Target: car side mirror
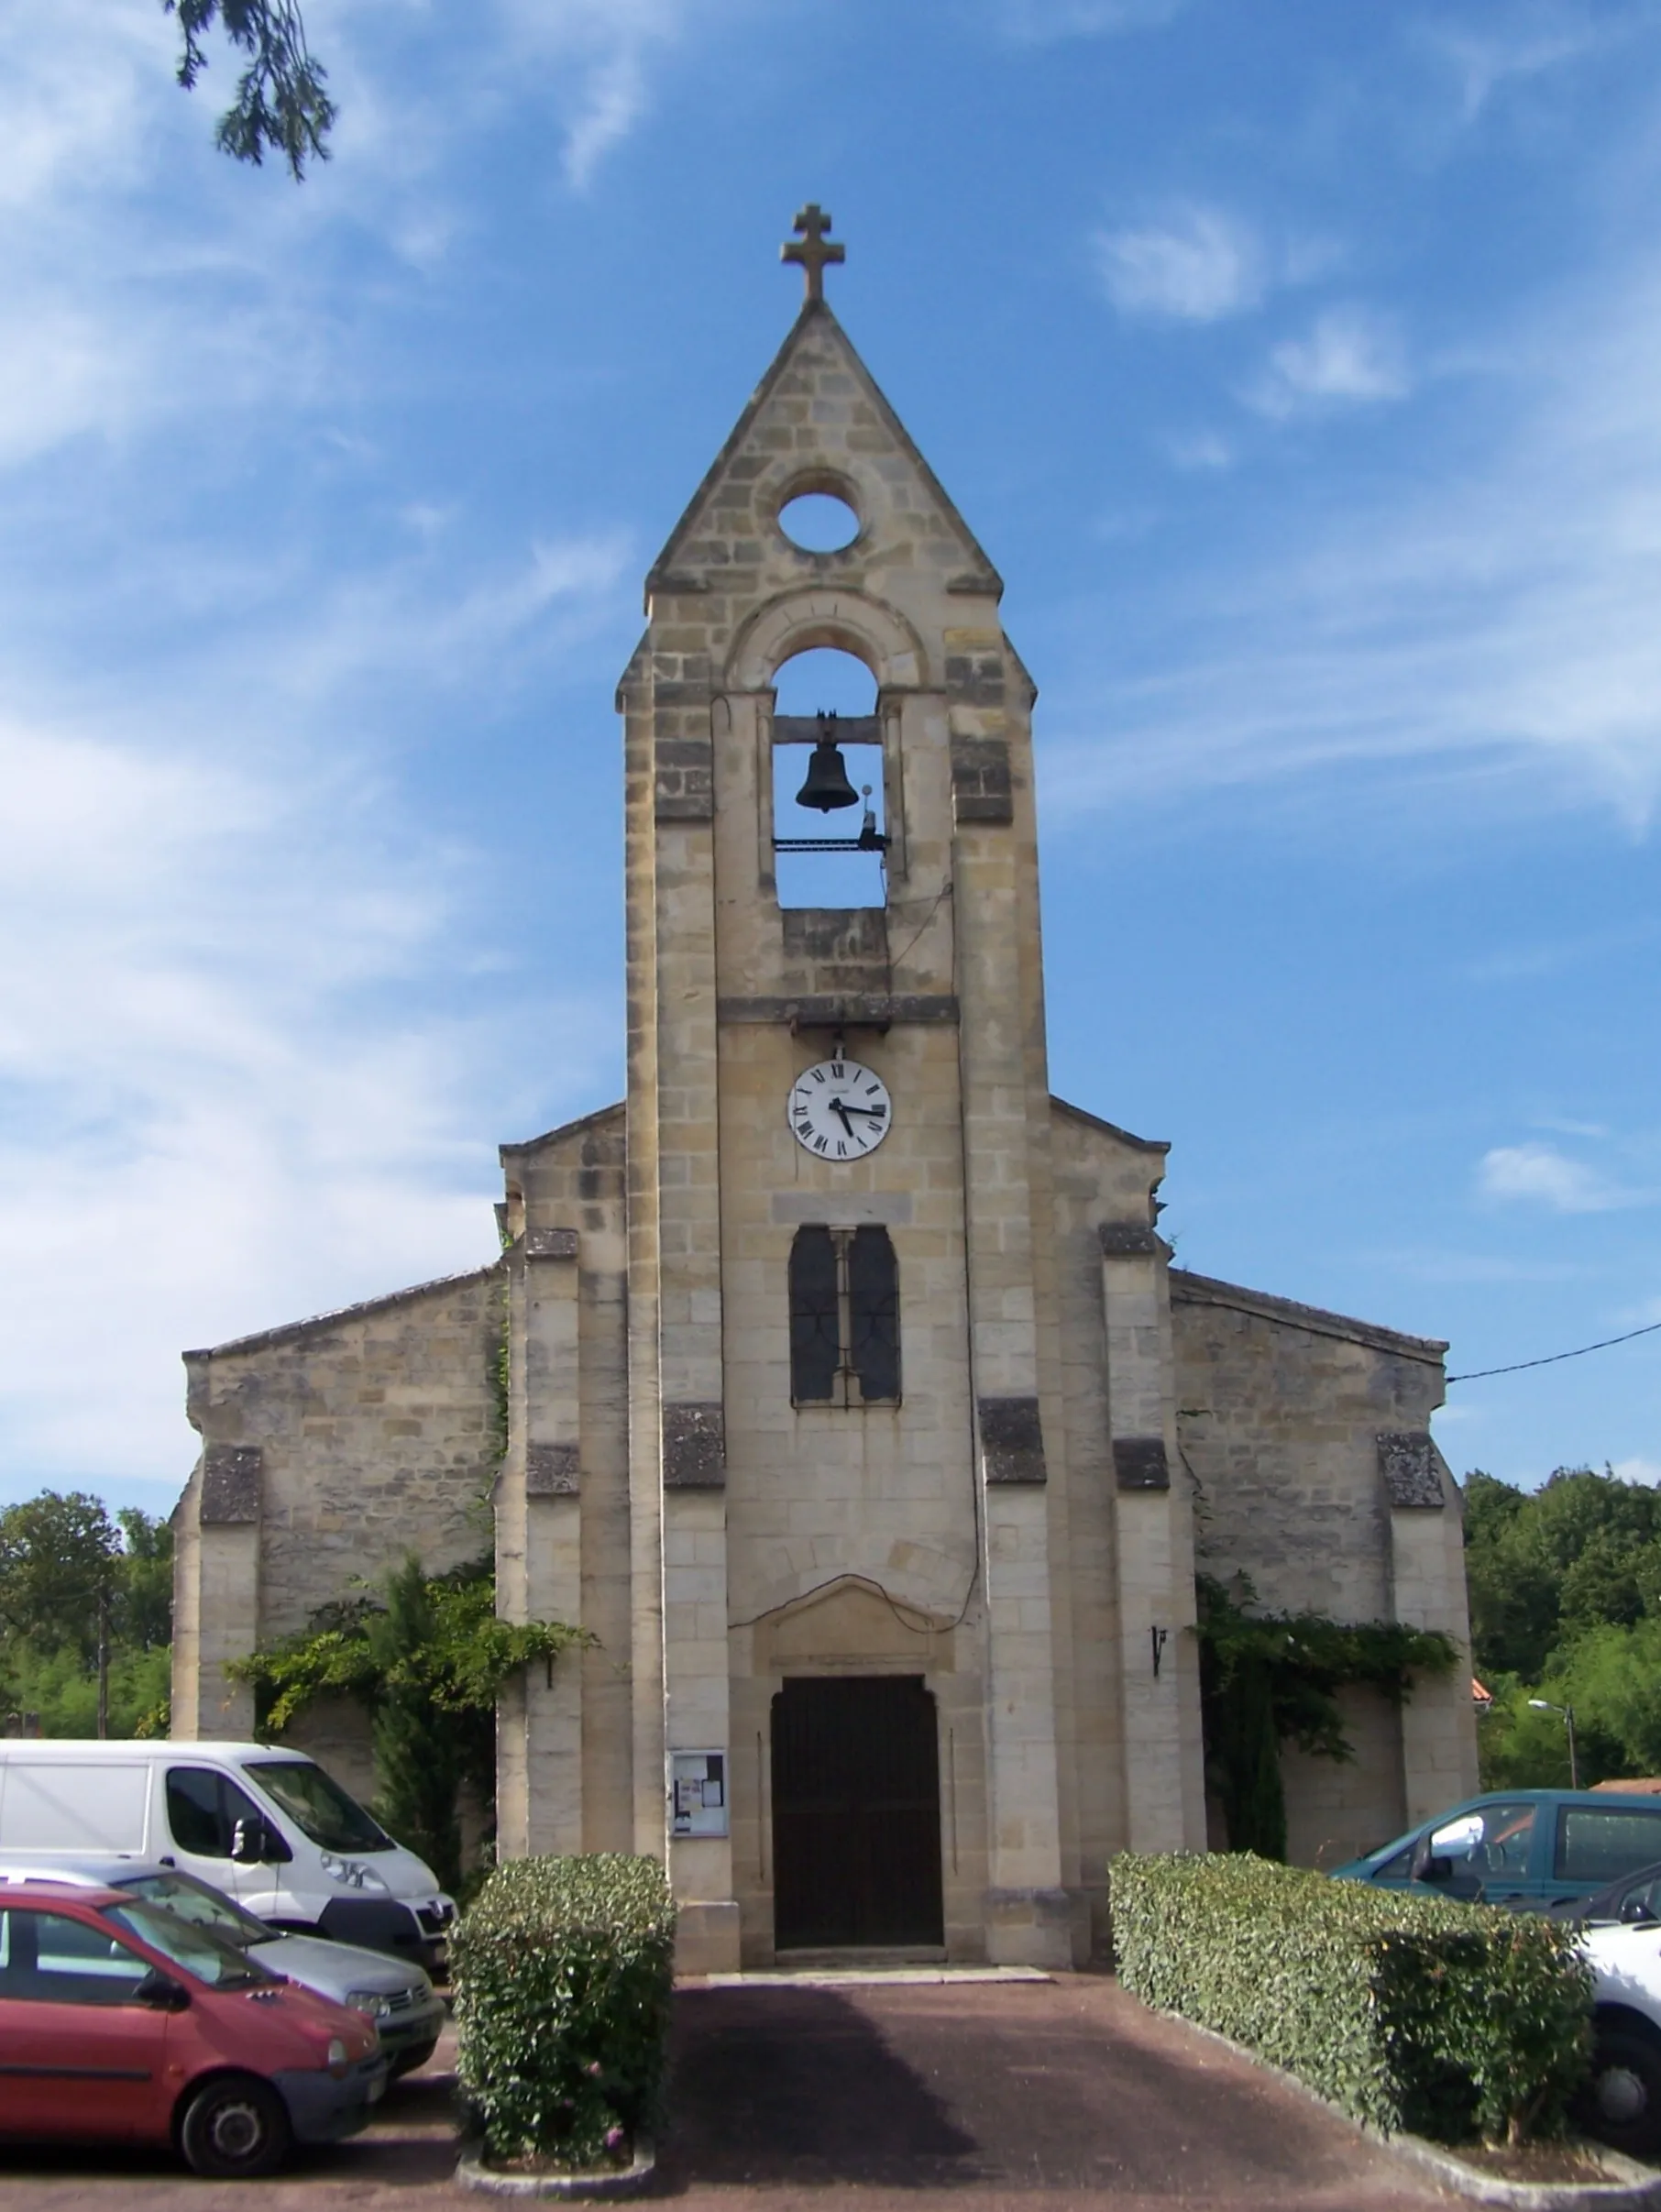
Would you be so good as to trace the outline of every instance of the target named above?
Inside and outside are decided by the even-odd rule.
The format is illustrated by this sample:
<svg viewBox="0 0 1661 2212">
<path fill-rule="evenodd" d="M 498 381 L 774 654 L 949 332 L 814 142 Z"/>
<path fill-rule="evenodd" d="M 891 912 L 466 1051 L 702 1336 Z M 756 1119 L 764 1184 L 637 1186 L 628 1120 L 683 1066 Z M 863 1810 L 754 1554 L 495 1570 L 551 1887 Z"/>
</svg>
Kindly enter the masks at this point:
<svg viewBox="0 0 1661 2212">
<path fill-rule="evenodd" d="M 1628 1897 L 1622 1901 L 1619 1917 L 1622 1924 L 1643 1924 L 1655 1922 L 1656 1915 L 1647 1897 L 1642 1893 Z"/>
<path fill-rule="evenodd" d="M 166 2012 L 179 2012 L 190 2008 L 190 1994 L 184 1986 L 157 1968 L 151 1967 L 136 1985 L 133 1991 L 133 2001 L 157 2010 Z"/>
<path fill-rule="evenodd" d="M 270 1825 L 263 1820 L 244 1818 L 237 1821 L 234 1825 L 230 1855 L 234 1863 L 247 1865 L 287 1861 L 292 1855 L 287 1846 Z"/>
<path fill-rule="evenodd" d="M 294 1855 L 269 1821 L 239 1820 L 231 1832 L 231 1856 L 238 1866 L 279 1865 Z"/>
</svg>

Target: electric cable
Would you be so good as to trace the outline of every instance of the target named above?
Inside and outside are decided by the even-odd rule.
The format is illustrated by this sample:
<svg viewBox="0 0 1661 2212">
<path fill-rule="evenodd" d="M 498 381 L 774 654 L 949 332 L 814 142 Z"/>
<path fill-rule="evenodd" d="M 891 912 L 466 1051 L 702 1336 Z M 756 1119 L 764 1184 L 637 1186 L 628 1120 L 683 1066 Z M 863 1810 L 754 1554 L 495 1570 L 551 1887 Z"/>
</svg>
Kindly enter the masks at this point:
<svg viewBox="0 0 1661 2212">
<path fill-rule="evenodd" d="M 1661 1320 L 1616 1337 L 1570 1350 L 1533 1359 L 1445 1378 L 1446 1385 L 1529 1370 L 1580 1357 L 1602 1348 L 1608 1348 L 1661 1330 Z"/>
</svg>

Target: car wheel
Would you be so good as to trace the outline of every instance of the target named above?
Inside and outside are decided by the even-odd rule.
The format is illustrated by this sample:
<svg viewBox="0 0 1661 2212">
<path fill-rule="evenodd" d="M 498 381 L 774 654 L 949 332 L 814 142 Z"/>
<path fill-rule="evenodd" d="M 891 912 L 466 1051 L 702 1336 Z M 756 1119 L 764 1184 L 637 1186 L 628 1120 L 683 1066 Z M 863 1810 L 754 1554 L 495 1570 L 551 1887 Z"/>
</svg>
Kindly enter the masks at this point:
<svg viewBox="0 0 1661 2212">
<path fill-rule="evenodd" d="M 258 2177 L 272 2173 L 288 2155 L 292 2130 L 281 2097 L 270 2085 L 248 2074 L 219 2077 L 200 2088 L 188 2103 L 180 2129 L 180 2148 L 190 2169 L 202 2176 L 230 2179 Z"/>
<path fill-rule="evenodd" d="M 1661 2148 L 1661 2048 L 1641 2036 L 1619 2028 L 1599 2031 L 1590 2075 L 1578 2102 L 1578 2116 L 1589 2133 L 1612 2148 L 1638 2156 L 1650 2156 Z"/>
<path fill-rule="evenodd" d="M 436 2048 L 437 2038 L 424 2044 L 412 2046 L 398 2053 L 390 2059 L 390 2078 L 396 2079 L 414 2071 L 426 2063 L 433 2055 Z"/>
</svg>

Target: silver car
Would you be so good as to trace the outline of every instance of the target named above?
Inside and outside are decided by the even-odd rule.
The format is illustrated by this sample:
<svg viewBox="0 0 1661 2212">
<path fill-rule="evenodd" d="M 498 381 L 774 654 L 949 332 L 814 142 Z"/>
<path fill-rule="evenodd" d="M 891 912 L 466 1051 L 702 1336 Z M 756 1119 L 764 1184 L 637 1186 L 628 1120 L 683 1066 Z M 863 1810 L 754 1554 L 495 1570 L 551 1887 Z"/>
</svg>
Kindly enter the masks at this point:
<svg viewBox="0 0 1661 2212">
<path fill-rule="evenodd" d="M 126 1890 L 194 1924 L 206 1926 L 270 1972 L 362 2013 L 374 2022 L 394 2078 L 421 2065 L 432 2055 L 445 2021 L 445 2007 L 425 1973 L 410 1963 L 370 1950 L 320 1937 L 286 1934 L 273 1929 L 214 1887 L 177 1868 L 122 1856 L 82 1856 L 55 1861 L 16 1854 L 0 1858 L 0 1883 L 42 1880 Z"/>
</svg>

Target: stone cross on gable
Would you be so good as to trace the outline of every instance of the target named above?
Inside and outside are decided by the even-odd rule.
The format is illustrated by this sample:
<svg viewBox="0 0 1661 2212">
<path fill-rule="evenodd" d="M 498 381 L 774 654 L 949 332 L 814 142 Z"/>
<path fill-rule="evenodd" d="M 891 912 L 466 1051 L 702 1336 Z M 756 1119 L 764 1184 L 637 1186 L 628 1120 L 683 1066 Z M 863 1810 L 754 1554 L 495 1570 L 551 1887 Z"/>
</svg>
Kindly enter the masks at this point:
<svg viewBox="0 0 1661 2212">
<path fill-rule="evenodd" d="M 816 204 L 808 204 L 796 216 L 793 227 L 801 237 L 780 247 L 780 261 L 801 265 L 805 274 L 805 298 L 809 302 L 823 301 L 823 270 L 827 264 L 840 264 L 845 261 L 845 246 L 829 241 L 825 235 L 832 226 L 833 218 Z"/>
</svg>

